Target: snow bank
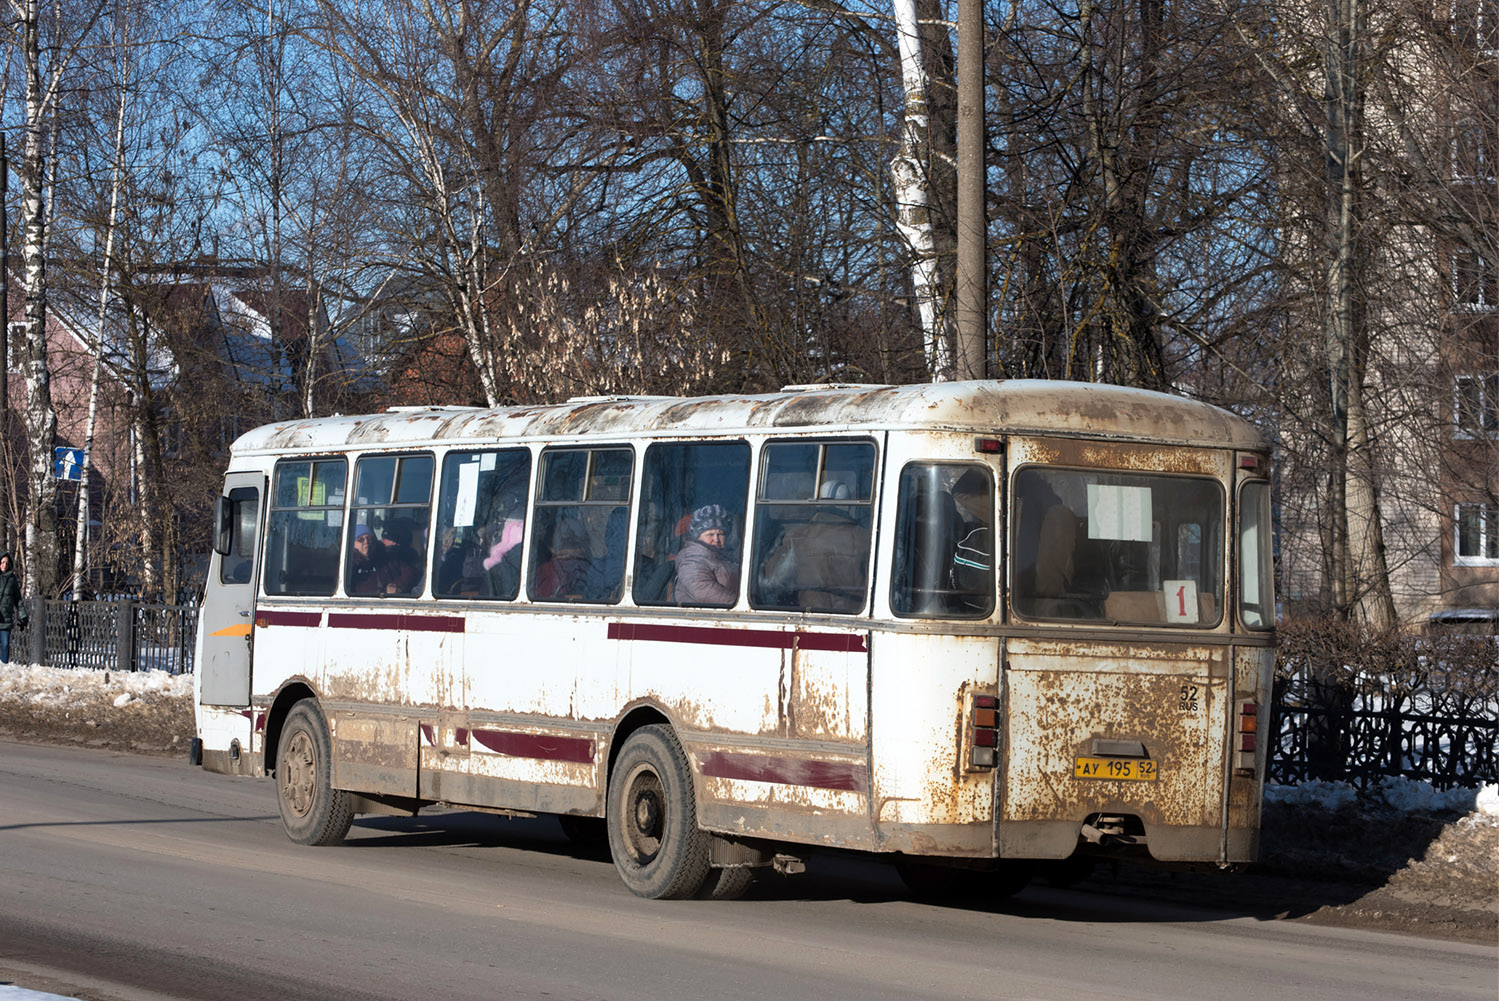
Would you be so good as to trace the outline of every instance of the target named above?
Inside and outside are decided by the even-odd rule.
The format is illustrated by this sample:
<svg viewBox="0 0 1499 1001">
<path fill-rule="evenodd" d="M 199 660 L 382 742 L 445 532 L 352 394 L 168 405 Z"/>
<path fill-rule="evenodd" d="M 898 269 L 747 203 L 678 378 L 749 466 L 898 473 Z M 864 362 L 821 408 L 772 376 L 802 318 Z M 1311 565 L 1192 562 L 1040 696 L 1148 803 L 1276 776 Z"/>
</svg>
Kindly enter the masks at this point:
<svg viewBox="0 0 1499 1001">
<path fill-rule="evenodd" d="M 27 701 L 51 708 L 69 708 L 74 706 L 95 705 L 102 701 L 112 702 L 115 707 L 123 707 L 149 693 L 172 697 L 192 696 L 192 675 L 173 675 L 163 671 L 129 672 L 83 670 L 15 664 L 0 664 L 0 700 Z"/>
<path fill-rule="evenodd" d="M 1499 817 L 1499 785 L 1486 785 L 1480 788 L 1456 788 L 1440 792 L 1428 783 L 1401 777 L 1388 777 L 1380 780 L 1366 798 L 1393 811 L 1409 813 L 1451 812 L 1464 814 L 1476 811 L 1487 816 Z M 1314 780 L 1291 786 L 1266 784 L 1265 797 L 1267 802 L 1291 805 L 1318 805 L 1330 810 L 1351 805 L 1360 800 L 1357 791 L 1347 783 Z"/>
</svg>

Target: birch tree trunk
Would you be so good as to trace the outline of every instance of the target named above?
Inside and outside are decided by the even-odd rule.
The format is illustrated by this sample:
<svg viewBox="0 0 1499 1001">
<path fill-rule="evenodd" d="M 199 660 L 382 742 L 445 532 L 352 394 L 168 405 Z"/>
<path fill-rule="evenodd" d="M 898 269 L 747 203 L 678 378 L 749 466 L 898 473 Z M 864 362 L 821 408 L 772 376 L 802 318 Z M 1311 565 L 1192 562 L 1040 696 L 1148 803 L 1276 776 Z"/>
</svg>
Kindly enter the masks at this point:
<svg viewBox="0 0 1499 1001">
<path fill-rule="evenodd" d="M 52 401 L 45 324 L 46 308 L 45 257 L 44 245 L 46 225 L 44 128 L 50 102 L 44 99 L 41 81 L 39 0 L 24 0 L 17 7 L 22 30 L 22 69 L 25 80 L 24 148 L 19 171 L 22 182 L 23 275 L 25 356 L 21 364 L 27 389 L 25 427 L 30 453 L 29 475 L 30 497 L 24 538 L 25 586 L 26 596 L 50 595 L 56 587 L 58 552 L 56 501 L 57 488 L 52 470 L 58 418 Z"/>
<path fill-rule="evenodd" d="M 93 448 L 97 421 L 99 388 L 104 348 L 104 336 L 113 268 L 113 248 L 116 232 L 120 191 L 123 181 L 124 131 L 129 71 L 128 38 L 120 49 L 119 93 L 116 110 L 110 190 L 110 204 L 107 216 L 97 318 L 91 341 L 92 358 L 88 410 L 80 477 L 71 590 L 74 600 L 81 598 L 86 582 L 88 563 L 87 557 Z"/>
<path fill-rule="evenodd" d="M 952 378 L 952 361 L 941 302 L 942 285 L 938 265 L 927 170 L 930 157 L 927 85 L 915 0 L 892 0 L 898 43 L 904 104 L 900 146 L 890 164 L 896 204 L 896 227 L 912 252 L 911 279 L 929 372 L 935 382 Z"/>
</svg>

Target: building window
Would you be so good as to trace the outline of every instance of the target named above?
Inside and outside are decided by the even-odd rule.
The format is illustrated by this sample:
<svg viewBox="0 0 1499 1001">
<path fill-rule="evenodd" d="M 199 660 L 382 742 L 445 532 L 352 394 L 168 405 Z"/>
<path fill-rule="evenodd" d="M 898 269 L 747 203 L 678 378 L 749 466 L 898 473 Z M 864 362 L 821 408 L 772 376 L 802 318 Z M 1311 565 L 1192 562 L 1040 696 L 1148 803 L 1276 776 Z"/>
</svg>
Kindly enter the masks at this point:
<svg viewBox="0 0 1499 1001">
<path fill-rule="evenodd" d="M 1499 374 L 1492 373 L 1480 375 L 1458 375 L 1454 381 L 1454 430 L 1457 437 L 1471 438 L 1488 437 L 1499 431 Z"/>
<path fill-rule="evenodd" d="M 1499 566 L 1499 506 L 1483 503 L 1457 504 L 1455 515 L 1454 564 L 1461 566 Z"/>
<path fill-rule="evenodd" d="M 9 322 L 7 326 L 7 344 L 8 356 L 6 360 L 8 370 L 12 372 L 19 372 L 26 357 L 26 341 L 27 325 L 23 322 Z"/>
<path fill-rule="evenodd" d="M 1488 311 L 1499 307 L 1499 272 L 1494 263 L 1473 250 L 1460 250 L 1453 255 L 1453 277 L 1455 301 L 1461 307 L 1475 311 Z"/>
<path fill-rule="evenodd" d="M 1499 0 L 1453 0 L 1453 31 L 1461 42 L 1485 52 L 1499 51 Z"/>
<path fill-rule="evenodd" d="M 1480 182 L 1492 180 L 1494 176 L 1494 140 L 1490 134 L 1490 129 L 1480 122 L 1467 121 L 1454 125 L 1452 143 L 1452 162 L 1453 180 L 1460 182 Z"/>
</svg>

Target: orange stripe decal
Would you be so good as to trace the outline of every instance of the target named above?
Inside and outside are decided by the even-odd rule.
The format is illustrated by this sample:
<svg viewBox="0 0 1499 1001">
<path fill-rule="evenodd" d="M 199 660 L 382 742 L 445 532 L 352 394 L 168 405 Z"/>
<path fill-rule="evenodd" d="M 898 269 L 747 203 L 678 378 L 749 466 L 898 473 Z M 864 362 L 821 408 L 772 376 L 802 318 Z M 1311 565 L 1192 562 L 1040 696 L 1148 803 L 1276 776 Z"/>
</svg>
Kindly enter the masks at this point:
<svg viewBox="0 0 1499 1001">
<path fill-rule="evenodd" d="M 250 635 L 252 627 L 249 623 L 237 624 L 228 626 L 208 634 L 213 637 L 230 637 L 237 636 L 242 637 Z"/>
</svg>

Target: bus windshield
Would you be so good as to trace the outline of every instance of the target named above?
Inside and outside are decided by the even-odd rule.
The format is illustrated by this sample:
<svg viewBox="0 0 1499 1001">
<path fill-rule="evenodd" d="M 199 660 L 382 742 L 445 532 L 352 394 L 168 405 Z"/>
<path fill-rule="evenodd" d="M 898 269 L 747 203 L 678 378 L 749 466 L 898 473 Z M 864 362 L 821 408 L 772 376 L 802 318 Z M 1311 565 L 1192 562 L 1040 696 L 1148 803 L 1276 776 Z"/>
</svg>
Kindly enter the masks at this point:
<svg viewBox="0 0 1499 1001">
<path fill-rule="evenodd" d="M 1016 474 L 1014 491 L 1012 603 L 1016 613 L 1025 618 L 1200 627 L 1216 624 L 1221 618 L 1224 503 L 1222 487 L 1207 478 L 1027 466 Z"/>
</svg>

